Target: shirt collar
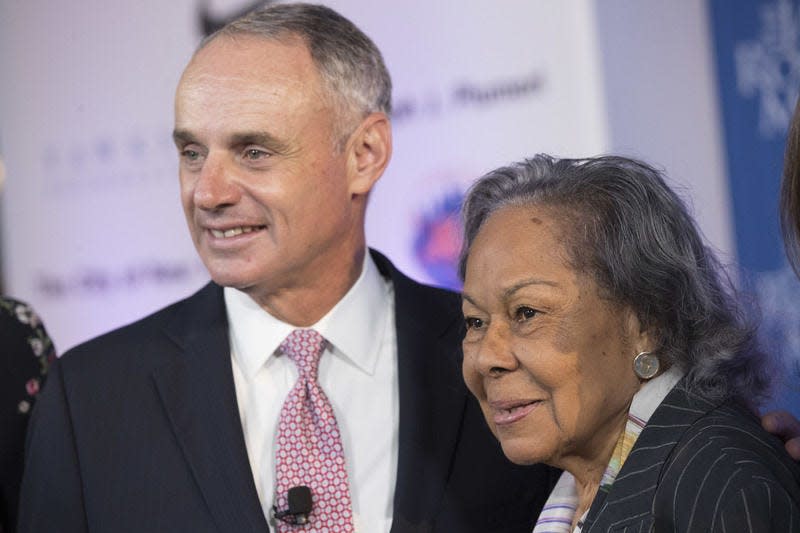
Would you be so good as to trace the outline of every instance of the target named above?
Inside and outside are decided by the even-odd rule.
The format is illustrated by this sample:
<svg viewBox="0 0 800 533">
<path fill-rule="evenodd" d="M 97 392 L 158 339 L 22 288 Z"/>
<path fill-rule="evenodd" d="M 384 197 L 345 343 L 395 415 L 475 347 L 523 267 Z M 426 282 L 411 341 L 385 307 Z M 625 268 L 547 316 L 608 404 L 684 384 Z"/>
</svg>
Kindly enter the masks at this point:
<svg viewBox="0 0 800 533">
<path fill-rule="evenodd" d="M 377 360 L 380 343 L 388 315 L 391 293 L 391 283 L 382 278 L 369 254 L 365 254 L 364 263 L 359 278 L 341 300 L 311 328 L 319 332 L 332 346 L 334 353 L 343 356 L 367 374 L 373 374 Z M 296 327 L 273 317 L 244 292 L 227 286 L 223 291 L 227 311 L 232 351 L 245 376 L 249 379 L 272 357 L 281 343 Z"/>
<path fill-rule="evenodd" d="M 640 420 L 643 427 L 647 423 L 654 412 L 668 394 L 686 373 L 674 365 L 660 375 L 644 383 L 640 390 L 634 395 L 629 412 L 629 415 Z"/>
<path fill-rule="evenodd" d="M 340 353 L 366 373 L 373 375 L 377 361 L 380 345 L 392 302 L 391 283 L 383 278 L 368 253 L 360 277 L 344 297 L 319 321 L 313 327 L 334 346 L 336 352 Z"/>
</svg>

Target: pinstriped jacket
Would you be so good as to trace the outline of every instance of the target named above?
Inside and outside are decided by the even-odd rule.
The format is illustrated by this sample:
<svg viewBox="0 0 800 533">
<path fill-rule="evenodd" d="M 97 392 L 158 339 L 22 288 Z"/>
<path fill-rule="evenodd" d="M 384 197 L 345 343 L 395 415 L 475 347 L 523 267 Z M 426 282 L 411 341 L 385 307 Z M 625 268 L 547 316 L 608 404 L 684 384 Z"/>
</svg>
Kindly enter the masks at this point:
<svg viewBox="0 0 800 533">
<path fill-rule="evenodd" d="M 800 469 L 783 450 L 782 443 L 762 429 L 757 417 L 734 402 L 711 403 L 688 391 L 683 379 L 667 396 L 651 417 L 626 461 L 609 493 L 599 493 L 591 507 L 583 528 L 583 533 L 608 532 L 736 532 L 800 532 Z"/>
</svg>

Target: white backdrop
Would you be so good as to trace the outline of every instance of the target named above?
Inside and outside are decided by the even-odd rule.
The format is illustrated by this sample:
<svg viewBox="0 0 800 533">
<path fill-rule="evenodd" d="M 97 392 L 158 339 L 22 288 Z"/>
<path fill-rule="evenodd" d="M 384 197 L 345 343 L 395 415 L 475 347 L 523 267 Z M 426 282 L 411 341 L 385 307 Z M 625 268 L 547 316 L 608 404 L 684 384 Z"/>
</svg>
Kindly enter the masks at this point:
<svg viewBox="0 0 800 533">
<path fill-rule="evenodd" d="M 369 243 L 386 252 L 413 278 L 447 284 L 449 275 L 437 268 L 437 260 L 452 260 L 455 230 L 448 216 L 467 183 L 490 168 L 542 151 L 561 156 L 592 155 L 619 148 L 681 173 L 677 177 L 693 191 L 702 228 L 719 249 L 731 250 L 724 191 L 713 177 L 721 175 L 710 76 L 697 78 L 709 54 L 702 0 L 687 0 L 672 8 L 651 0 L 637 17 L 664 30 L 661 40 L 620 41 L 620 19 L 614 15 L 614 3 L 598 17 L 592 0 L 421 1 L 381 2 L 334 0 L 326 2 L 360 25 L 381 47 L 395 84 L 394 159 L 372 198 L 367 221 Z M 41 312 L 60 352 L 85 339 L 139 317 L 200 287 L 208 277 L 194 252 L 179 207 L 175 151 L 171 142 L 173 88 L 199 37 L 198 10 L 205 4 L 214 16 L 224 17 L 247 5 L 247 1 L 191 0 L 123 2 L 119 0 L 0 2 L 0 151 L 7 164 L 8 180 L 2 198 L 3 258 L 7 292 L 30 302 Z M 669 121 L 643 124 L 634 120 L 647 99 L 632 97 L 649 89 L 653 79 L 661 83 L 654 97 L 673 98 Z M 641 46 L 642 55 L 610 63 L 603 50 Z M 639 68 L 647 49 L 667 60 L 666 68 L 653 72 Z M 698 147 L 687 156 L 670 149 L 670 140 Z M 642 130 L 664 142 L 636 144 Z M 632 106 L 618 106 L 620 91 L 628 91 Z M 653 15 L 670 15 L 667 29 Z M 669 86 L 690 87 L 675 97 Z"/>
</svg>

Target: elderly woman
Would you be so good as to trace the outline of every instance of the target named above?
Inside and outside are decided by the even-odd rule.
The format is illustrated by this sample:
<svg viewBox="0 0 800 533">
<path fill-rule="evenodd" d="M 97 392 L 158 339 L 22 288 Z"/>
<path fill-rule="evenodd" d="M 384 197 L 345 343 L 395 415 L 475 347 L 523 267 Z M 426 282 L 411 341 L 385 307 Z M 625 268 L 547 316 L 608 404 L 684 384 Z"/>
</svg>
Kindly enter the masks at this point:
<svg viewBox="0 0 800 533">
<path fill-rule="evenodd" d="M 564 470 L 533 531 L 800 531 L 800 470 L 786 454 L 780 441 L 764 432 L 752 410 L 769 385 L 765 358 L 755 347 L 751 329 L 745 327 L 721 278 L 716 260 L 703 243 L 684 205 L 655 170 L 643 163 L 615 156 L 572 161 L 540 156 L 487 174 L 473 186 L 464 204 L 465 244 L 461 265 L 465 328 L 463 375 L 507 457 L 519 465 L 543 462 Z"/>
</svg>

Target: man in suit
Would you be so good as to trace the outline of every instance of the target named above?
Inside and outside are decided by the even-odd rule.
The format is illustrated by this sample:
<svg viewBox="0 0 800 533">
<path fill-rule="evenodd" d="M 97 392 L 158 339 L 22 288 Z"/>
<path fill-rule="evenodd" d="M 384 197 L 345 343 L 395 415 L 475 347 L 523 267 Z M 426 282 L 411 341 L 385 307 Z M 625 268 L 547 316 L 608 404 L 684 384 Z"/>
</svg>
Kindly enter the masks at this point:
<svg viewBox="0 0 800 533">
<path fill-rule="evenodd" d="M 298 377 L 296 368 L 279 347 L 296 328 L 313 328 L 328 344 L 319 361 L 318 383 L 332 404 L 344 452 L 354 530 L 365 532 L 529 532 L 556 475 L 546 467 L 513 467 L 502 455 L 461 381 L 459 354 L 462 327 L 459 298 L 453 293 L 419 285 L 398 272 L 385 257 L 365 247 L 364 219 L 368 196 L 391 157 L 390 81 L 378 49 L 359 29 L 330 9 L 319 6 L 284 4 L 263 8 L 231 24 L 202 43 L 182 75 L 176 95 L 174 139 L 180 156 L 181 198 L 194 244 L 214 280 L 199 292 L 140 321 L 75 348 L 55 364 L 31 424 L 20 514 L 21 532 L 144 531 L 241 532 L 291 528 L 271 516 L 279 482 L 275 473 L 277 430 L 284 402 Z M 297 530 L 318 531 L 313 512 L 311 524 Z"/>
</svg>

